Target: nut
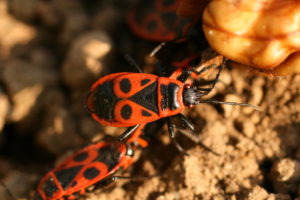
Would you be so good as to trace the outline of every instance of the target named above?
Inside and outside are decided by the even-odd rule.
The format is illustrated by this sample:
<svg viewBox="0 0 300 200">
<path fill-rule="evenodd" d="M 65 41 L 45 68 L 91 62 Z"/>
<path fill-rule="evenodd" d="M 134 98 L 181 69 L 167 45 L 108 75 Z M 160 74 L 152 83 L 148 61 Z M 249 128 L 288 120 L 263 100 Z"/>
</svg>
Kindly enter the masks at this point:
<svg viewBox="0 0 300 200">
<path fill-rule="evenodd" d="M 204 12 L 203 19 L 203 27 L 205 35 L 212 48 L 222 55 L 232 60 L 244 65 L 253 67 L 262 71 L 276 75 L 286 75 L 294 73 L 300 73 L 300 66 L 295 64 L 299 62 L 300 36 L 300 26 L 299 22 L 300 18 L 300 5 L 299 1 L 263 0 L 255 0 L 251 1 L 247 0 L 214 0 L 209 3 Z"/>
</svg>

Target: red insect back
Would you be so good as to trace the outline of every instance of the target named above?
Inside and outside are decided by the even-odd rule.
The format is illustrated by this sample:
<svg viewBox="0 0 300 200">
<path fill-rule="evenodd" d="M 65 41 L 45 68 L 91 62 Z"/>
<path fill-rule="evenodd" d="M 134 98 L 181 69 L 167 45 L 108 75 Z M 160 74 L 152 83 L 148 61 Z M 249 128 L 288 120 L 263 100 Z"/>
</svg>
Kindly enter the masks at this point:
<svg viewBox="0 0 300 200">
<path fill-rule="evenodd" d="M 124 143 L 117 141 L 100 141 L 100 142 L 87 146 L 71 156 L 44 176 L 39 183 L 35 200 L 55 200 L 64 197 L 68 197 L 72 198 L 74 194 L 82 194 L 86 188 L 104 179 L 114 173 L 121 168 L 126 169 L 133 161 L 132 156 L 127 155 L 127 147 Z"/>
<path fill-rule="evenodd" d="M 180 0 L 143 0 L 139 1 L 135 8 L 129 12 L 128 17 L 128 22 L 129 26 L 134 33 L 140 37 L 148 40 L 161 42 L 166 41 L 172 40 L 185 34 L 188 30 L 191 25 L 192 25 L 191 20 L 181 18 L 176 15 L 176 10 L 178 7 Z"/>
<path fill-rule="evenodd" d="M 159 118 L 157 111 L 157 81 L 159 77 L 155 75 L 142 73 L 131 73 L 119 77 L 114 80 L 114 91 L 117 97 L 122 99 L 116 103 L 114 111 L 114 120 L 123 125 L 129 126 L 147 122 L 153 121 Z"/>
<path fill-rule="evenodd" d="M 109 75 L 99 79 L 92 87 L 89 95 L 86 100 L 87 107 L 93 118 L 100 123 L 106 125 L 118 127 L 127 127 L 143 123 L 154 121 L 160 118 L 158 110 L 157 85 L 158 76 L 150 74 L 140 73 L 118 73 Z"/>
</svg>

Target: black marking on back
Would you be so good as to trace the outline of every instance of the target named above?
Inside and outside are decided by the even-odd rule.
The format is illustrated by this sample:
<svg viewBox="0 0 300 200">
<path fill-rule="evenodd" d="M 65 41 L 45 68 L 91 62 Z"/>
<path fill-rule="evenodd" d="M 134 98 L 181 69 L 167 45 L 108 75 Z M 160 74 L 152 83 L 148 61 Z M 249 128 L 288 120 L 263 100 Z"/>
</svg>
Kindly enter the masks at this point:
<svg viewBox="0 0 300 200">
<path fill-rule="evenodd" d="M 147 25 L 147 29 L 149 32 L 150 33 L 154 33 L 157 27 L 157 22 L 155 20 L 153 21 L 154 20 L 150 21 Z"/>
<path fill-rule="evenodd" d="M 179 108 L 179 103 L 177 100 L 177 95 L 179 88 L 179 87 L 177 84 L 171 83 L 169 85 L 161 84 L 161 93 L 162 97 L 161 104 L 161 109 L 164 110 L 168 108 L 171 110 L 175 110 Z"/>
<path fill-rule="evenodd" d="M 147 116 L 147 117 L 151 116 L 151 113 L 147 112 L 146 110 L 142 110 L 142 114 L 143 116 Z"/>
<path fill-rule="evenodd" d="M 131 84 L 128 78 L 125 78 L 121 80 L 120 83 L 120 88 L 124 93 L 128 93 L 131 89 Z"/>
<path fill-rule="evenodd" d="M 97 168 L 93 167 L 89 167 L 91 168 L 87 168 L 84 172 L 83 174 L 86 179 L 91 180 L 97 177 L 100 173 L 100 172 Z"/>
<path fill-rule="evenodd" d="M 88 152 L 83 152 L 75 156 L 73 160 L 77 162 L 81 162 L 87 159 L 88 157 Z"/>
<path fill-rule="evenodd" d="M 43 187 L 43 190 L 46 196 L 50 198 L 54 195 L 54 193 L 58 191 L 58 187 L 57 186 L 53 180 L 52 176 L 51 178 L 47 179 L 47 181 L 45 181 L 45 182 L 42 187 Z"/>
<path fill-rule="evenodd" d="M 77 166 L 65 169 L 55 172 L 55 174 L 63 189 L 66 190 L 67 188 L 73 180 L 75 176 L 76 176 L 83 166 L 84 165 L 80 165 L 78 166 Z"/>
<path fill-rule="evenodd" d="M 107 165 L 108 169 L 108 171 L 110 171 L 119 163 L 120 157 L 120 153 L 116 148 L 116 147 L 112 145 L 102 148 L 98 149 L 98 155 L 96 159 L 92 162 L 101 162 Z"/>
<path fill-rule="evenodd" d="M 142 81 L 141 79 L 141 84 L 142 86 L 148 83 L 149 81 L 150 83 L 150 79 L 143 79 Z"/>
<path fill-rule="evenodd" d="M 114 117 L 114 108 L 116 103 L 119 99 L 115 96 L 113 89 L 113 83 L 112 81 L 108 81 L 98 86 L 95 92 L 95 97 L 96 95 L 94 106 L 95 104 L 96 113 L 99 117 L 104 119 L 108 121 L 113 121 Z"/>
<path fill-rule="evenodd" d="M 168 107 L 168 86 L 164 84 L 161 84 L 161 93 L 162 97 L 161 102 L 161 108 L 162 110 L 166 110 Z"/>
<path fill-rule="evenodd" d="M 127 120 L 130 119 L 132 113 L 132 109 L 131 106 L 126 104 L 127 105 L 124 105 L 121 109 L 121 114 L 122 118 Z"/>
<path fill-rule="evenodd" d="M 143 0 L 138 3 L 137 9 L 135 9 L 134 20 L 136 20 L 137 26 L 142 26 L 144 21 L 143 21 L 148 15 L 154 13 L 152 12 L 157 9 L 154 6 L 156 1 L 150 0 Z"/>
<path fill-rule="evenodd" d="M 131 97 L 128 99 L 152 111 L 153 112 L 158 114 L 157 91 L 157 81 L 156 81 L 135 94 Z"/>
</svg>

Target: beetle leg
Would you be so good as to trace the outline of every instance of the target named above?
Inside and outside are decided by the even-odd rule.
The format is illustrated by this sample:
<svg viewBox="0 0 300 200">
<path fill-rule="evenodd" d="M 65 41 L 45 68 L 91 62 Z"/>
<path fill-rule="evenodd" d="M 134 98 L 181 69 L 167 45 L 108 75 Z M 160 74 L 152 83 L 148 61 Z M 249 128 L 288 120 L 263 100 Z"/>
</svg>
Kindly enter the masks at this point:
<svg viewBox="0 0 300 200">
<path fill-rule="evenodd" d="M 196 137 L 195 136 L 194 134 L 188 131 L 182 131 L 181 129 L 180 133 L 184 135 L 190 139 L 205 150 L 217 156 L 220 156 L 220 154 L 214 151 L 210 148 L 204 144 Z"/>
<path fill-rule="evenodd" d="M 192 131 L 180 131 L 180 133 L 186 136 L 194 142 L 200 146 L 207 151 L 214 154 L 215 155 L 221 155 L 215 152 L 200 141 L 196 136 L 194 132 L 194 128 L 195 128 L 193 123 L 188 120 L 184 115 L 180 113 L 180 114 L 175 115 L 181 122 L 186 127 Z"/>
<path fill-rule="evenodd" d="M 124 56 L 128 63 L 132 66 L 136 68 L 139 73 L 145 73 L 143 71 L 134 60 L 129 54 L 125 54 L 125 56 Z"/>
<path fill-rule="evenodd" d="M 171 120 L 171 117 L 168 117 L 167 120 L 168 131 L 171 139 L 174 139 L 176 134 L 174 130 L 174 125 Z"/>
<path fill-rule="evenodd" d="M 112 177 L 107 177 L 104 179 L 94 184 L 94 186 L 92 190 L 91 191 L 105 187 L 114 182 L 118 180 L 119 179 L 132 179 L 132 177 L 128 176 L 110 176 Z"/>
<path fill-rule="evenodd" d="M 195 71 L 197 70 L 193 69 L 193 72 L 197 74 L 198 75 L 204 74 L 203 73 L 208 71 L 213 68 L 216 68 L 218 66 L 216 64 L 212 64 L 207 66 L 206 66 L 201 69 L 200 71 Z"/>
<path fill-rule="evenodd" d="M 183 72 L 177 77 L 177 80 L 182 81 L 180 82 L 185 82 L 190 76 L 193 71 L 191 68 L 185 68 L 181 71 Z"/>
<path fill-rule="evenodd" d="M 172 117 L 168 117 L 170 118 L 167 118 L 167 121 L 168 129 L 170 137 L 178 150 L 180 152 L 186 155 L 189 155 L 184 149 L 177 141 L 175 137 L 176 136 L 176 132 L 174 130 L 174 125 L 171 120 Z"/>
<path fill-rule="evenodd" d="M 221 71 L 223 70 L 225 66 L 226 60 L 222 63 L 222 65 L 218 67 L 219 69 L 219 70 L 215 78 L 215 79 L 212 80 L 212 84 L 211 85 L 208 89 L 204 94 L 204 95 L 209 93 L 215 86 L 219 79 Z M 205 71 L 202 71 L 206 69 L 204 68 L 198 73 L 203 73 L 203 72 Z M 210 66 L 212 66 L 211 64 Z"/>
<path fill-rule="evenodd" d="M 122 141 L 126 140 L 126 138 L 127 140 L 129 136 L 130 137 L 133 132 L 141 125 L 139 124 L 128 128 L 123 134 L 119 136 L 119 140 Z"/>
<path fill-rule="evenodd" d="M 176 115 L 182 124 L 193 132 L 195 129 L 195 128 L 194 124 L 190 121 L 189 121 L 187 117 L 180 113 Z"/>
</svg>

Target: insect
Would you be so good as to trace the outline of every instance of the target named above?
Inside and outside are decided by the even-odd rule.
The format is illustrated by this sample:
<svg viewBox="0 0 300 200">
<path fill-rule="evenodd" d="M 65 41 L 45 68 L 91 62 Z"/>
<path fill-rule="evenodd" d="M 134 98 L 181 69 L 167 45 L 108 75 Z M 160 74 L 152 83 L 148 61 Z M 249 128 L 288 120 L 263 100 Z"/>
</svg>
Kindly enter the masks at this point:
<svg viewBox="0 0 300 200">
<path fill-rule="evenodd" d="M 124 140 L 130 136 L 134 130 L 138 128 L 140 124 L 152 122 L 162 118 L 166 119 L 170 136 L 173 140 L 175 137 L 175 125 L 172 121 L 178 121 L 185 127 L 193 131 L 195 126 L 181 113 L 186 107 L 190 107 L 202 103 L 225 104 L 233 105 L 248 106 L 258 109 L 258 107 L 248 104 L 232 102 L 225 102 L 214 100 L 203 100 L 201 97 L 208 94 L 214 87 L 225 64 L 225 61 L 219 68 L 218 72 L 210 87 L 206 88 L 188 84 L 186 82 L 192 73 L 200 75 L 216 65 L 211 65 L 204 68 L 198 72 L 190 68 L 180 68 L 180 74 L 177 69 L 175 77 L 172 73 L 170 77 L 159 76 L 152 74 L 142 73 L 142 71 L 136 64 L 135 66 L 139 69 L 140 73 L 121 72 L 107 75 L 97 80 L 92 86 L 86 100 L 86 108 L 91 114 L 93 118 L 101 124 L 110 126 L 121 127 L 130 127 L 120 136 L 120 140 Z"/>
<path fill-rule="evenodd" d="M 129 12 L 127 21 L 130 28 L 136 35 L 145 39 L 153 41 L 160 42 L 172 40 L 183 35 L 188 32 L 189 28 L 193 24 L 192 20 L 188 19 L 181 18 L 176 15 L 176 10 L 181 0 L 144 0 L 138 2 L 137 6 Z"/>
<path fill-rule="evenodd" d="M 52 200 L 75 199 L 80 195 L 84 194 L 86 190 L 96 189 L 112 182 L 119 178 L 125 178 L 113 175 L 120 169 L 124 170 L 130 166 L 134 161 L 134 152 L 138 146 L 147 146 L 146 141 L 139 137 L 144 126 L 143 125 L 136 130 L 129 142 L 125 143 L 111 138 L 106 138 L 96 143 L 91 144 L 87 146 L 75 153 L 49 172 L 40 180 L 35 197 L 35 200 Z"/>
</svg>

